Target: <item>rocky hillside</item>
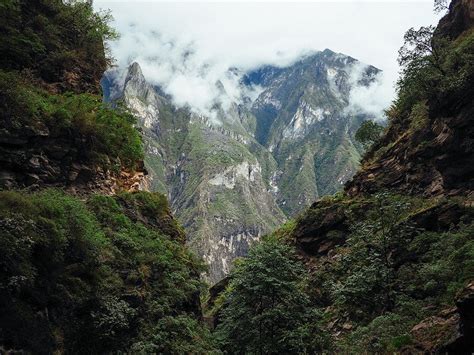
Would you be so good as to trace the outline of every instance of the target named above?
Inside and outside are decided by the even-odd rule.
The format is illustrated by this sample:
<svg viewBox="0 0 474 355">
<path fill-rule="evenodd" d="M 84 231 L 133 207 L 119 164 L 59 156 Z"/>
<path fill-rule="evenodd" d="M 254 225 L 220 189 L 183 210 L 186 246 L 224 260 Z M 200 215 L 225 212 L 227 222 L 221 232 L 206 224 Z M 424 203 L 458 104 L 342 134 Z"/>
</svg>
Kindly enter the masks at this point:
<svg viewBox="0 0 474 355">
<path fill-rule="evenodd" d="M 258 87 L 262 93 L 253 101 L 247 97 L 240 103 L 232 103 L 228 108 L 217 103 L 212 117 L 203 116 L 185 108 L 177 108 L 161 89 L 147 82 L 138 63 L 131 64 L 126 73 L 112 71 L 107 73 L 102 82 L 108 100 L 128 107 L 139 120 L 146 143 L 145 163 L 149 173 L 148 180 L 150 188 L 167 194 L 174 212 L 182 222 L 189 236 L 189 243 L 210 265 L 209 280 L 214 283 L 228 273 L 231 262 L 235 257 L 246 255 L 250 243 L 273 230 L 290 216 L 298 212 L 319 196 L 339 190 L 347 179 L 351 177 L 358 165 L 360 147 L 354 140 L 355 131 L 363 120 L 370 117 L 363 114 L 354 114 L 348 111 L 351 89 L 369 85 L 379 72 L 376 68 L 363 65 L 352 58 L 327 50 L 306 57 L 286 68 L 267 66 L 242 76 L 242 85 L 251 88 Z M 225 96 L 225 89 L 221 83 L 216 83 Z M 300 187 L 295 195 L 294 184 Z"/>
<path fill-rule="evenodd" d="M 206 353 L 212 351 L 209 333 L 201 323 L 200 293 L 203 264 L 185 245 L 186 238 L 182 228 L 172 216 L 166 197 L 162 194 L 137 191 L 144 184 L 143 151 L 141 138 L 132 115 L 119 107 L 113 109 L 103 104 L 99 82 L 108 62 L 102 42 L 113 34 L 107 15 L 94 13 L 89 2 L 64 2 L 60 0 L 21 1 L 9 0 L 0 3 L 0 44 L 2 51 L 0 68 L 0 353 L 54 354 L 73 353 Z"/>
<path fill-rule="evenodd" d="M 296 219 L 287 223 L 251 250 L 248 258 L 239 261 L 230 276 L 211 289 L 206 312 L 223 349 L 241 349 L 245 352 L 332 353 L 471 354 L 474 350 L 474 204 L 472 164 L 473 157 L 474 9 L 473 0 L 454 0 L 436 28 L 410 29 L 405 37 L 406 42 L 399 55 L 403 70 L 397 85 L 398 95 L 388 112 L 389 122 L 384 134 L 366 154 L 361 167 L 352 180 L 346 183 L 344 191 L 318 200 Z"/>
<path fill-rule="evenodd" d="M 415 38 L 436 49 L 437 57 L 431 52 L 412 52 L 412 59 L 404 63 L 404 72 L 398 84 L 398 97 L 389 111 L 389 124 L 384 135 L 364 157 L 361 169 L 346 185 L 344 192 L 314 203 L 289 229 L 281 231 L 296 247 L 310 271 L 311 293 L 314 304 L 324 312 L 323 327 L 331 336 L 336 351 L 419 353 L 469 353 L 473 351 L 474 271 L 472 262 L 474 254 L 473 163 L 474 63 L 474 5 L 472 1 L 456 0 L 451 3 L 449 11 L 426 41 L 419 33 Z"/>
</svg>

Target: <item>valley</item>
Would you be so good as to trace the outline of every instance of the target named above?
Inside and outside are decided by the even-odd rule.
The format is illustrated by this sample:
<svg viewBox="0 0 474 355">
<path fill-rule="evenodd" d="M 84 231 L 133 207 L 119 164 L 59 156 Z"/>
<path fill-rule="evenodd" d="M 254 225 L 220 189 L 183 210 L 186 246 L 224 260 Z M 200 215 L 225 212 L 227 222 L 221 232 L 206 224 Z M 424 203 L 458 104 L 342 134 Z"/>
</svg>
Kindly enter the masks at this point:
<svg viewBox="0 0 474 355">
<path fill-rule="evenodd" d="M 361 112 L 349 111 L 352 90 L 368 87 L 375 82 L 380 71 L 374 67 L 365 65 L 350 57 L 327 50 L 303 57 L 288 67 L 263 66 L 251 72 L 241 74 L 240 84 L 248 89 L 243 92 L 258 88 L 260 92 L 255 100 L 244 96 L 241 101 L 228 104 L 217 103 L 210 117 L 194 112 L 189 108 L 176 107 L 170 97 L 166 97 L 162 90 L 147 81 L 138 63 L 134 63 L 123 73 L 119 70 L 109 72 L 102 81 L 107 101 L 123 102 L 137 118 L 145 139 L 145 164 L 148 171 L 147 183 L 149 188 L 166 194 L 176 215 L 187 231 L 189 245 L 205 259 L 210 268 L 208 279 L 213 284 L 228 274 L 232 261 L 237 257 L 246 255 L 250 244 L 302 211 L 317 198 L 337 192 L 355 172 L 359 163 L 362 147 L 354 138 L 356 130 L 364 120 L 381 118 Z M 223 83 L 216 83 L 225 95 Z M 294 185 L 299 187 L 295 194 Z"/>
</svg>

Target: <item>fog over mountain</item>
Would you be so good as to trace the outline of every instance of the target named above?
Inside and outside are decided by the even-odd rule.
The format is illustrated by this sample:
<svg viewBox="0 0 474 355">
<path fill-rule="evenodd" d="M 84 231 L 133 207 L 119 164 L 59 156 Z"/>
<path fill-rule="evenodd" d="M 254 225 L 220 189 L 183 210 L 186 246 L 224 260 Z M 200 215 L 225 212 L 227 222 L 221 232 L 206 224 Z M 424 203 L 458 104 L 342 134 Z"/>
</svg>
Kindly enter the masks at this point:
<svg viewBox="0 0 474 355">
<path fill-rule="evenodd" d="M 97 9 L 106 8 L 111 10 L 115 20 L 115 26 L 121 34 L 120 40 L 112 43 L 111 48 L 118 65 L 123 70 L 134 61 L 139 63 L 147 80 L 160 87 L 179 106 L 189 105 L 195 112 L 212 116 L 211 109 L 217 101 L 226 107 L 232 102 L 239 102 L 243 96 L 253 96 L 249 88 L 239 85 L 240 75 L 228 68 L 237 68 L 242 72 L 254 69 L 264 64 L 287 67 L 301 57 L 326 48 L 352 56 L 364 63 L 371 64 L 382 70 L 383 74 L 371 87 L 352 92 L 350 109 L 355 112 L 363 111 L 379 117 L 392 100 L 394 93 L 393 85 L 398 71 L 396 52 L 401 45 L 404 31 L 411 26 L 415 27 L 434 22 L 436 17 L 431 10 L 431 1 L 391 2 L 323 2 L 290 4 L 265 2 L 253 3 L 186 3 L 126 1 L 98 1 L 94 2 Z M 364 68 L 354 68 L 353 79 Z M 222 84 L 221 89 L 215 85 L 219 80 Z"/>
</svg>

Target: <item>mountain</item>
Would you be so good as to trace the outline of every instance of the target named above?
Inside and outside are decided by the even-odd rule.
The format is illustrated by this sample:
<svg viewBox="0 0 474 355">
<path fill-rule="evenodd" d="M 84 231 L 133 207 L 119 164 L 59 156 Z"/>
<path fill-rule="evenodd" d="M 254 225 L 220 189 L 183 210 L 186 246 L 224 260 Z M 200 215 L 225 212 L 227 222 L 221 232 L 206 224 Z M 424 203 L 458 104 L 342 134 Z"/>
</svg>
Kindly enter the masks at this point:
<svg viewBox="0 0 474 355">
<path fill-rule="evenodd" d="M 308 209 L 273 233 L 236 266 L 235 272 L 211 289 L 207 313 L 221 338 L 224 349 L 238 348 L 244 352 L 263 346 L 268 354 L 283 346 L 293 347 L 293 352 L 316 353 L 331 353 L 468 354 L 474 352 L 474 176 L 473 172 L 474 152 L 474 2 L 470 0 L 454 0 L 436 28 L 411 29 L 406 37 L 409 56 L 403 63 L 401 76 L 397 85 L 397 96 L 387 113 L 388 124 L 383 135 L 364 155 L 361 166 L 353 178 L 346 183 L 343 192 L 316 200 Z M 282 297 L 284 290 L 292 289 L 301 277 L 307 299 L 303 298 L 296 289 Z M 270 324 L 264 331 L 257 330 L 249 336 L 248 325 Z M 287 259 L 275 265 L 274 258 L 284 259 L 278 250 L 289 246 Z M 300 260 L 306 268 L 297 275 L 291 274 L 297 269 L 295 260 Z M 264 76 L 256 75 L 254 80 L 265 80 Z M 287 341 L 293 336 L 299 340 L 294 343 Z"/>
<path fill-rule="evenodd" d="M 171 99 L 165 96 L 160 88 L 147 82 L 138 63 L 133 63 L 122 77 L 116 72 L 107 73 L 102 82 L 108 101 L 122 101 L 138 119 L 146 142 L 146 163 L 151 189 L 166 193 L 174 211 L 188 232 L 190 245 L 208 262 L 210 282 L 216 282 L 228 273 L 231 262 L 235 257 L 246 255 L 249 245 L 261 236 L 270 232 L 292 215 L 297 213 L 319 196 L 338 191 L 346 180 L 351 177 L 358 165 L 360 148 L 354 141 L 355 131 L 367 115 L 346 113 L 353 87 L 366 86 L 375 80 L 379 70 L 373 67 L 363 65 L 351 57 L 325 50 L 305 57 L 285 68 L 266 66 L 242 75 L 241 84 L 244 88 L 258 87 L 262 92 L 254 101 L 247 97 L 240 102 L 233 102 L 227 107 L 217 103 L 212 117 L 195 113 L 189 108 L 175 107 Z M 354 81 L 354 68 L 362 68 L 360 76 Z M 225 96 L 225 87 L 218 81 L 218 87 Z M 294 185 L 299 186 L 298 193 L 294 193 Z"/>
<path fill-rule="evenodd" d="M 213 351 L 207 328 L 202 323 L 200 298 L 202 262 L 186 247 L 184 231 L 172 215 L 165 195 L 142 191 L 144 174 L 141 136 L 134 126 L 135 118 L 119 107 L 113 109 L 104 105 L 99 82 L 109 62 L 102 42 L 112 30 L 103 14 L 94 13 L 90 2 L 51 0 L 29 2 L 12 0 L 0 3 L 0 44 L 2 51 L 0 62 L 0 354 L 127 353 L 209 353 Z"/>
<path fill-rule="evenodd" d="M 359 163 L 361 150 L 354 138 L 355 132 L 362 122 L 370 117 L 366 114 L 355 114 L 347 110 L 350 103 L 351 90 L 361 86 L 367 86 L 376 80 L 379 70 L 372 66 L 366 66 L 353 58 L 327 50 L 304 58 L 286 68 L 264 67 L 248 74 L 245 78 L 246 83 L 262 86 L 264 90 L 251 106 L 251 112 L 255 115 L 257 124 L 255 134 L 256 139 L 270 151 L 277 162 L 278 167 L 274 174 L 272 182 L 277 190 L 275 196 L 281 209 L 288 215 L 292 216 L 301 211 L 317 198 L 340 190 L 342 186 L 355 172 Z M 294 187 L 295 184 L 300 187 L 295 195 Z"/>
</svg>

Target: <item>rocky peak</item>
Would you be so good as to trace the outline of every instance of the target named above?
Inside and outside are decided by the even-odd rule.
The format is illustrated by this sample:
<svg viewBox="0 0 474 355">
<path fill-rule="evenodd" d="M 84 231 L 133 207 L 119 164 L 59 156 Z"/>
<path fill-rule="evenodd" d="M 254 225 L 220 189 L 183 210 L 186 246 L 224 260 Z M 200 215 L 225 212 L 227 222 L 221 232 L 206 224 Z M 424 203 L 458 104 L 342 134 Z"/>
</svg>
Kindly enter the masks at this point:
<svg viewBox="0 0 474 355">
<path fill-rule="evenodd" d="M 325 50 L 305 57 L 288 67 L 265 66 L 245 75 L 233 68 L 229 71 L 234 75 L 243 75 L 242 85 L 263 87 L 263 91 L 255 101 L 248 99 L 243 105 L 236 102 L 225 105 L 215 104 L 212 117 L 191 113 L 185 108 L 177 108 L 159 89 L 147 83 L 138 64 L 134 62 L 128 69 L 122 87 L 118 89 L 127 106 L 137 117 L 145 140 L 146 164 L 150 174 L 152 188 L 167 193 L 174 211 L 185 227 L 189 236 L 188 242 L 208 263 L 210 271 L 208 277 L 211 282 L 216 282 L 227 274 L 234 258 L 246 254 L 250 244 L 282 223 L 286 218 L 282 210 L 291 215 L 303 209 L 321 194 L 335 192 L 357 167 L 358 152 L 352 141 L 352 134 L 364 116 L 354 119 L 343 113 L 351 86 L 364 84 L 350 82 L 352 66 L 359 63 L 351 57 Z M 368 65 L 361 70 L 366 84 L 379 70 Z M 227 96 L 224 86 L 218 81 L 215 85 L 221 96 Z M 329 172 L 334 174 L 325 181 L 317 181 Z M 314 165 L 318 157 L 322 162 Z M 339 166 L 334 170 L 335 160 Z"/>
<path fill-rule="evenodd" d="M 140 66 L 137 62 L 133 62 L 128 68 L 124 83 L 124 89 L 125 95 L 135 95 L 141 97 L 145 97 L 148 90 L 149 86 L 144 77 Z"/>
</svg>

